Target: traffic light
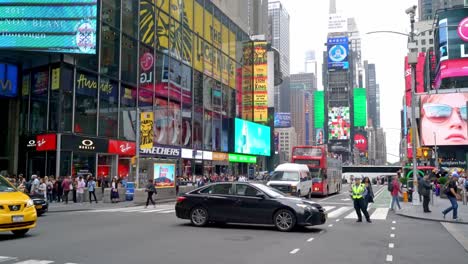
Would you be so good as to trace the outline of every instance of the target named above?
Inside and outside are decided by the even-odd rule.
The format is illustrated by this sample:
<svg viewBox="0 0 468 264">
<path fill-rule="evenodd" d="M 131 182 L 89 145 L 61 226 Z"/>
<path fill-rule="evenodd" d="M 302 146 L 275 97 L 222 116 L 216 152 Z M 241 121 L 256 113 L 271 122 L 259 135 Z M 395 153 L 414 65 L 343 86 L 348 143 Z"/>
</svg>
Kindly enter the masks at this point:
<svg viewBox="0 0 468 264">
<path fill-rule="evenodd" d="M 431 152 L 430 148 L 423 148 L 423 153 L 422 153 L 424 158 L 427 159 L 429 159 L 431 156 Z"/>
<path fill-rule="evenodd" d="M 423 150 L 420 146 L 419 148 L 418 146 L 416 154 L 417 158 L 422 158 L 423 156 Z"/>
<path fill-rule="evenodd" d="M 431 149 L 427 147 L 421 147 L 417 148 L 417 154 L 416 152 L 417 158 L 423 159 L 427 159 L 431 158 L 432 154 Z"/>
</svg>

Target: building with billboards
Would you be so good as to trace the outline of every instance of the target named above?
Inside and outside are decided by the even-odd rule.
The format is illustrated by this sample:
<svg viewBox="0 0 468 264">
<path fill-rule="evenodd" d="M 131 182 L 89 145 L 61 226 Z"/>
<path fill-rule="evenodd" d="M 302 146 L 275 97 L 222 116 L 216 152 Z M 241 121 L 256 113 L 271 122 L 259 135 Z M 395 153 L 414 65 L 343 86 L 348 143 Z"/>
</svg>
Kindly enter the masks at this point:
<svg viewBox="0 0 468 264">
<path fill-rule="evenodd" d="M 314 73 L 298 73 L 290 75 L 290 99 L 292 124 L 296 130 L 297 134 L 297 143 L 300 145 L 314 145 L 313 117 L 314 118 L 313 98 L 314 92 L 318 89 L 313 85 L 317 82 Z"/>
<path fill-rule="evenodd" d="M 20 18 L 7 14 L 0 14 L 1 19 L 16 19 L 7 32 L 0 32 L 0 80 L 2 84 L 0 104 L 10 129 L 1 132 L 0 171 L 15 173 L 64 176 L 93 174 L 99 177 L 131 177 L 135 175 L 135 156 L 139 155 L 140 179 L 142 183 L 156 171 L 153 163 L 174 164 L 174 174 L 187 176 L 239 172 L 239 163 L 256 163 L 258 159 L 249 152 L 235 153 L 236 147 L 228 139 L 234 137 L 235 125 L 234 118 L 240 117 L 242 100 L 238 95 L 242 88 L 244 78 L 243 63 L 243 43 L 250 40 L 249 36 L 216 6 L 209 0 L 185 0 L 169 5 L 169 1 L 105 1 L 81 0 L 66 6 L 57 6 L 46 0 L 34 5 L 19 3 L 24 11 Z"/>
</svg>

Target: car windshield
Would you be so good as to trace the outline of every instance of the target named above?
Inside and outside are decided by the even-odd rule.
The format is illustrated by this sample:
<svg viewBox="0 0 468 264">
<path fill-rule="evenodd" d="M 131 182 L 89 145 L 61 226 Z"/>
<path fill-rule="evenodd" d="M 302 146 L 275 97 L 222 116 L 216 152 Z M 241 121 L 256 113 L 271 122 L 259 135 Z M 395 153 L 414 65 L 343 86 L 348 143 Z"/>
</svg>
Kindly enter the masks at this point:
<svg viewBox="0 0 468 264">
<path fill-rule="evenodd" d="M 275 171 L 271 177 L 270 180 L 273 181 L 299 181 L 300 177 L 298 172 L 282 171 Z"/>
<path fill-rule="evenodd" d="M 16 190 L 7 180 L 1 177 L 0 178 L 0 192 L 15 192 Z"/>
<path fill-rule="evenodd" d="M 277 190 L 268 186 L 261 184 L 251 184 L 256 187 L 265 193 L 269 196 L 275 198 L 285 197 L 286 195 L 280 191 Z"/>
</svg>

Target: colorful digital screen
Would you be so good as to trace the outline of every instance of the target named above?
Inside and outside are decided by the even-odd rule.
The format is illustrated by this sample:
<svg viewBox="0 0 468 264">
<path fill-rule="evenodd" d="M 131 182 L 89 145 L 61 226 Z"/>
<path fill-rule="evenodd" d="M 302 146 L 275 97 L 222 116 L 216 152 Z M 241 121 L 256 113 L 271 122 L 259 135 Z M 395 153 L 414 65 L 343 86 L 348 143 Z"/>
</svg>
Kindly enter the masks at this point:
<svg viewBox="0 0 468 264">
<path fill-rule="evenodd" d="M 466 8 L 454 8 L 456 9 L 440 10 L 437 14 L 437 25 L 435 33 L 436 40 L 435 41 L 435 49 L 437 54 L 438 62 L 446 60 L 457 59 L 463 58 L 468 52 L 468 45 L 465 44 L 468 42 L 468 13 Z"/>
<path fill-rule="evenodd" d="M 277 128 L 286 128 L 291 127 L 291 113 L 280 112 L 274 114 L 274 127 Z"/>
<path fill-rule="evenodd" d="M 161 164 L 155 163 L 154 166 L 154 170 L 153 175 L 154 183 L 157 188 L 167 188 L 174 187 L 175 185 L 175 165 L 173 164 Z"/>
<path fill-rule="evenodd" d="M 467 126 L 467 109 L 468 93 L 449 93 L 445 94 L 439 94 L 421 95 L 421 123 L 420 128 L 422 145 L 427 146 L 468 145 Z"/>
<path fill-rule="evenodd" d="M 262 125 L 236 118 L 235 121 L 235 135 L 234 142 L 235 152 L 243 154 L 257 155 L 270 156 L 271 146 L 271 131 L 270 127 Z"/>
<path fill-rule="evenodd" d="M 67 1 L 59 0 L 2 0 L 0 7 L 0 49 L 10 49 L 40 51 L 69 53 L 96 54 L 97 22 L 96 24 L 97 12 L 97 0 L 71 0 Z"/>
<path fill-rule="evenodd" d="M 328 60 L 328 69 L 346 70 L 349 69 L 348 52 L 349 54 L 348 37 L 336 37 L 332 38 L 328 38 L 327 44 Z"/>
<path fill-rule="evenodd" d="M 314 94 L 314 128 L 324 128 L 325 118 L 324 96 L 324 91 L 315 91 Z"/>
<path fill-rule="evenodd" d="M 317 128 L 316 131 L 315 135 L 316 137 L 315 141 L 317 145 L 320 145 L 325 144 L 326 141 L 324 129 L 322 128 Z"/>
<path fill-rule="evenodd" d="M 329 107 L 328 118 L 329 140 L 348 140 L 350 136 L 350 118 L 349 107 L 345 106 L 339 107 Z"/>
<path fill-rule="evenodd" d="M 367 124 L 367 104 L 366 93 L 366 89 L 362 88 L 354 88 L 353 92 L 354 112 L 354 118 L 353 123 L 354 127 L 365 127 Z"/>
<path fill-rule="evenodd" d="M 18 68 L 16 65 L 6 64 L 0 64 L 0 97 L 16 97 L 18 92 Z"/>
</svg>

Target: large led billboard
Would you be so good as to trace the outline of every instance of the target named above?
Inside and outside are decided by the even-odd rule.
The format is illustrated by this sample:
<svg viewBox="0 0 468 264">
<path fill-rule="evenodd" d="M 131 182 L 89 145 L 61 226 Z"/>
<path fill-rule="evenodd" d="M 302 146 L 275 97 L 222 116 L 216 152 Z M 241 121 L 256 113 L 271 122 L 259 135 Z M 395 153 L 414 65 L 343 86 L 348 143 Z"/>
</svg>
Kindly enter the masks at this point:
<svg viewBox="0 0 468 264">
<path fill-rule="evenodd" d="M 11 49 L 56 52 L 71 53 L 96 54 L 97 22 L 96 24 L 97 12 L 97 0 L 72 0 L 68 1 L 48 0 L 2 0 L 0 7 L 0 49 Z"/>
<path fill-rule="evenodd" d="M 365 127 L 367 124 L 367 104 L 366 93 L 366 89 L 362 88 L 354 88 L 353 92 L 354 112 L 354 118 L 353 123 L 354 127 Z"/>
<path fill-rule="evenodd" d="M 437 12 L 438 16 L 437 26 L 435 34 L 435 49 L 437 53 L 438 62 L 446 60 L 459 59 L 468 56 L 468 14 L 466 8 L 460 8 Z"/>
<path fill-rule="evenodd" d="M 422 145 L 427 146 L 468 145 L 467 126 L 467 109 L 468 93 L 448 93 L 446 94 L 429 94 L 421 96 L 421 124 L 420 126 Z"/>
<path fill-rule="evenodd" d="M 345 106 L 338 107 L 330 107 L 328 114 L 328 125 L 329 133 L 328 140 L 348 140 L 350 136 L 350 118 L 349 107 Z"/>
<path fill-rule="evenodd" d="M 253 100 L 254 120 L 252 121 L 259 122 L 266 122 L 268 115 L 268 104 L 267 81 L 267 75 L 268 70 L 267 63 L 267 41 L 259 41 L 253 43 L 253 79 Z"/>
<path fill-rule="evenodd" d="M 346 70 L 349 69 L 348 52 L 349 54 L 348 37 L 334 37 L 332 38 L 328 38 L 327 42 L 328 62 L 328 69 Z"/>
<path fill-rule="evenodd" d="M 314 128 L 324 128 L 325 116 L 324 96 L 324 91 L 315 91 L 314 94 Z"/>
<path fill-rule="evenodd" d="M 291 113 L 281 112 L 274 114 L 274 127 L 277 128 L 286 128 L 291 127 Z"/>
<path fill-rule="evenodd" d="M 258 124 L 244 120 L 236 118 L 235 121 L 235 131 L 234 144 L 235 152 L 243 154 L 257 155 L 270 156 L 271 142 L 271 133 L 270 127 Z"/>
</svg>

